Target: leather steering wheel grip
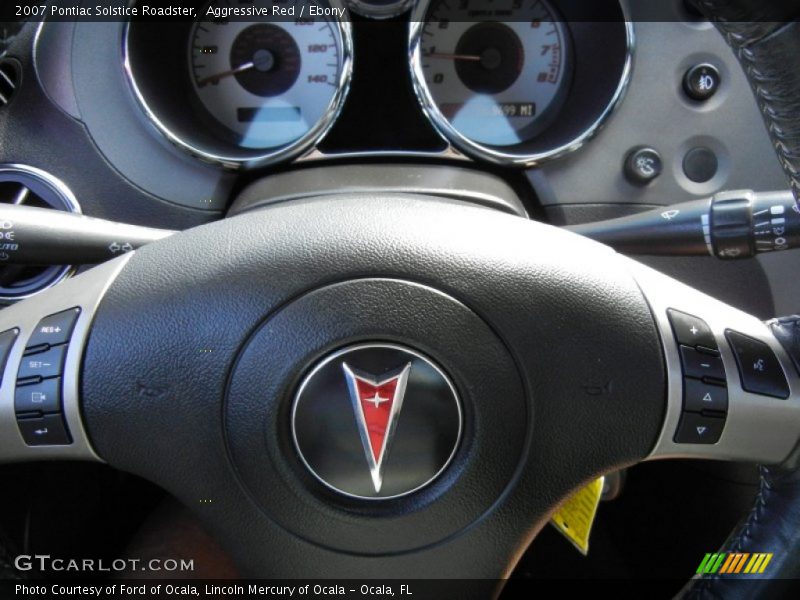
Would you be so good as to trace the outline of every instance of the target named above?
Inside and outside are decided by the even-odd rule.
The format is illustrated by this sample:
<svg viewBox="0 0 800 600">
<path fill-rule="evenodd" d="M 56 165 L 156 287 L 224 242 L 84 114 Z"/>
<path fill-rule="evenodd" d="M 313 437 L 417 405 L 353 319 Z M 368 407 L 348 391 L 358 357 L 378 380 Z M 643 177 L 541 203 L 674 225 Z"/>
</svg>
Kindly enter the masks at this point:
<svg viewBox="0 0 800 600">
<path fill-rule="evenodd" d="M 713 22 L 726 39 L 737 57 L 752 88 L 774 148 L 796 199 L 800 203 L 800 70 L 797 65 L 800 52 L 800 0 L 693 0 L 694 5 Z"/>
<path fill-rule="evenodd" d="M 751 86 L 772 143 L 796 200 L 800 203 L 800 69 L 797 64 L 800 57 L 800 0 L 693 0 L 694 5 L 713 22 L 735 53 Z M 709 598 L 772 597 L 786 592 L 791 580 L 800 579 L 800 482 L 800 468 L 792 470 L 760 466 L 760 484 L 753 508 L 732 533 L 721 550 L 725 552 L 774 552 L 771 568 L 756 582 L 726 578 L 716 575 L 694 578 L 683 590 L 681 596 L 688 598 Z M 791 358 L 796 368 L 800 367 L 800 317 L 791 317 L 770 321 L 770 327 Z"/>
<path fill-rule="evenodd" d="M 773 553 L 769 569 L 762 574 L 749 575 L 746 580 L 718 575 L 703 575 L 692 580 L 682 589 L 681 598 L 692 600 L 710 598 L 730 599 L 788 597 L 790 587 L 796 592 L 797 581 L 800 577 L 800 471 L 798 466 L 798 447 L 785 465 L 773 467 L 759 466 L 759 487 L 752 507 L 722 546 L 719 552 L 732 553 L 747 553 L 768 552 Z M 791 359 L 796 369 L 800 370 L 800 316 L 794 315 L 769 321 L 768 325 Z"/>
<path fill-rule="evenodd" d="M 780 598 L 789 597 L 792 591 L 796 597 L 797 580 L 800 576 L 800 523 L 800 470 L 789 471 L 760 465 L 759 488 L 752 508 L 721 547 L 720 552 L 739 553 L 772 552 L 773 556 L 766 573 L 749 575 L 745 578 L 727 577 L 717 574 L 704 576 L 693 579 L 685 586 L 680 595 L 684 600 L 708 599 Z"/>
</svg>

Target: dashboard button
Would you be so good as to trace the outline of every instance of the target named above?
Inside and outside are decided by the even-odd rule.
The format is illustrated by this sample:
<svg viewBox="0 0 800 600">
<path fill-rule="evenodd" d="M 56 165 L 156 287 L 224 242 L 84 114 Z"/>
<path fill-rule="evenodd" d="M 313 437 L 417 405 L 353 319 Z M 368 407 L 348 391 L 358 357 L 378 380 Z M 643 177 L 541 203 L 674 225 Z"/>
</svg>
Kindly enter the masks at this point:
<svg viewBox="0 0 800 600">
<path fill-rule="evenodd" d="M 59 414 L 52 414 L 41 417 L 19 419 L 17 421 L 20 432 L 27 445 L 31 446 L 52 445 L 67 445 L 71 443 L 71 439 L 69 433 L 61 415 Z"/>
<path fill-rule="evenodd" d="M 662 173 L 663 167 L 663 163 L 659 154 L 655 149 L 648 147 L 640 147 L 632 150 L 627 156 L 624 165 L 624 173 L 627 179 L 635 184 L 644 185 L 654 180 Z"/>
<path fill-rule="evenodd" d="M 77 319 L 81 310 L 77 307 L 48 316 L 39 321 L 33 333 L 27 343 L 27 347 L 30 348 L 46 344 L 52 346 L 63 344 L 68 342 Z"/>
<path fill-rule="evenodd" d="M 726 413 L 728 408 L 728 396 L 726 387 L 709 384 L 697 379 L 684 378 L 684 411 L 696 412 L 711 411 Z"/>
<path fill-rule="evenodd" d="M 747 391 L 758 394 L 784 399 L 789 397 L 790 391 L 784 372 L 777 358 L 769 346 L 765 343 L 740 333 L 727 329 L 726 336 L 735 356 L 740 376 L 742 387 Z"/>
<path fill-rule="evenodd" d="M 693 100 L 701 102 L 710 99 L 719 89 L 721 82 L 721 76 L 719 70 L 713 65 L 706 63 L 702 63 L 691 67 L 686 72 L 683 79 L 683 88 L 688 97 Z"/>
<path fill-rule="evenodd" d="M 689 347 L 681 345 L 680 348 L 681 360 L 683 367 L 684 373 L 687 377 L 691 377 L 699 379 L 709 378 L 719 380 L 725 383 L 725 371 L 723 363 L 720 357 L 709 353 L 699 351 Z"/>
<path fill-rule="evenodd" d="M 675 336 L 679 344 L 690 346 L 701 346 L 716 350 L 718 347 L 714 336 L 709 326 L 700 318 L 672 309 L 668 309 L 668 316 Z"/>
<path fill-rule="evenodd" d="M 33 384 L 18 386 L 15 391 L 15 409 L 16 413 L 33 412 L 51 413 L 61 411 L 61 378 L 52 378 Z"/>
<path fill-rule="evenodd" d="M 67 345 L 61 345 L 49 349 L 49 350 L 35 354 L 24 356 L 20 365 L 18 373 L 18 380 L 34 378 L 48 378 L 61 376 L 63 372 L 64 358 L 66 354 Z"/>
<path fill-rule="evenodd" d="M 685 154 L 682 165 L 685 176 L 690 180 L 696 183 L 704 183 L 710 181 L 716 175 L 718 168 L 718 160 L 716 155 L 711 149 L 704 147 L 697 147 L 691 149 Z"/>
<path fill-rule="evenodd" d="M 714 444 L 720 439 L 725 423 L 725 419 L 718 417 L 711 417 L 689 412 L 684 412 L 681 417 L 674 439 L 675 443 L 692 444 Z"/>
<path fill-rule="evenodd" d="M 0 333 L 0 383 L 2 380 L 8 358 L 14 343 L 16 341 L 19 331 L 17 328 L 9 330 Z"/>
</svg>

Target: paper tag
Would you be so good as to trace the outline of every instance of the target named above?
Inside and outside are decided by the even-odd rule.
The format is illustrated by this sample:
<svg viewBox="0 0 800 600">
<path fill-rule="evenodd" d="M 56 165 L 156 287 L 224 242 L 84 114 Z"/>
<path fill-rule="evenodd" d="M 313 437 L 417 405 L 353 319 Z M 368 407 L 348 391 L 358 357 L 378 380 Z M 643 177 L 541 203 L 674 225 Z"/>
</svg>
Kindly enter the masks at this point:
<svg viewBox="0 0 800 600">
<path fill-rule="evenodd" d="M 562 504 L 551 519 L 551 523 L 584 555 L 588 554 L 590 532 L 593 524 L 604 486 L 604 477 L 600 477 L 579 490 Z"/>
</svg>

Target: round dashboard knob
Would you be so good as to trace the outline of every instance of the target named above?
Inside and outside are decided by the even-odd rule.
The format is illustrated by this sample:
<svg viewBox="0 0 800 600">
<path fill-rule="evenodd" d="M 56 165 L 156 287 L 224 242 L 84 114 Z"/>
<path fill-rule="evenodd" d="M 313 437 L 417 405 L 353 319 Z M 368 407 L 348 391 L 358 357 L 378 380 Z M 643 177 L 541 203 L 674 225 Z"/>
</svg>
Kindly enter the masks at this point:
<svg viewBox="0 0 800 600">
<path fill-rule="evenodd" d="M 630 182 L 641 185 L 645 185 L 656 179 L 661 173 L 663 169 L 663 164 L 660 155 L 654 148 L 648 147 L 638 147 L 629 152 L 624 163 L 624 173 L 626 177 Z"/>
</svg>

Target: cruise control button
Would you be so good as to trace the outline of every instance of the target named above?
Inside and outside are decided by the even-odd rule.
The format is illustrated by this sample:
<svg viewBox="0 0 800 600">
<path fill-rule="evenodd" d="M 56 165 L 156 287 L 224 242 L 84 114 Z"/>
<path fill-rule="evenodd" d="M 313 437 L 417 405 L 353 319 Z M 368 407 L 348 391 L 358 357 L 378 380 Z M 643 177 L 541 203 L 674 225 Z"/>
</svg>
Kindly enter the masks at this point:
<svg viewBox="0 0 800 600">
<path fill-rule="evenodd" d="M 63 345 L 54 347 L 44 352 L 23 357 L 18 373 L 18 380 L 33 378 L 42 378 L 57 377 L 62 375 L 63 371 L 64 358 L 66 354 L 67 345 Z"/>
<path fill-rule="evenodd" d="M 720 439 L 726 419 L 717 417 L 710 417 L 690 412 L 686 412 L 682 414 L 674 439 L 675 443 L 694 444 L 714 444 Z"/>
<path fill-rule="evenodd" d="M 758 394 L 784 399 L 789 397 L 790 391 L 784 372 L 777 358 L 769 346 L 765 343 L 742 334 L 728 329 L 725 334 L 733 350 L 739 371 L 742 387 L 747 391 Z"/>
<path fill-rule="evenodd" d="M 686 346 L 680 346 L 681 361 L 686 376 L 699 379 L 710 378 L 725 382 L 725 369 L 721 358 L 708 353 L 702 352 Z"/>
<path fill-rule="evenodd" d="M 1 383 L 8 358 L 14 343 L 18 335 L 19 331 L 17 328 L 9 330 L 0 333 L 0 381 Z"/>
<path fill-rule="evenodd" d="M 690 346 L 701 346 L 713 349 L 718 349 L 715 338 L 709 326 L 701 319 L 692 315 L 672 309 L 668 309 L 668 317 L 672 326 L 674 334 L 679 344 Z"/>
<path fill-rule="evenodd" d="M 27 385 L 18 386 L 15 391 L 15 409 L 16 413 L 33 412 L 51 413 L 61 411 L 61 378 L 45 379 L 38 383 Z"/>
<path fill-rule="evenodd" d="M 684 410 L 694 412 L 713 411 L 727 413 L 728 405 L 728 399 L 727 388 L 720 386 L 712 385 L 696 379 L 684 378 Z"/>
<path fill-rule="evenodd" d="M 52 346 L 63 344 L 68 342 L 75 324 L 80 313 L 80 309 L 77 307 L 48 316 L 39 321 L 31 337 L 27 343 L 27 347 L 30 348 L 46 344 Z"/>
<path fill-rule="evenodd" d="M 66 426 L 60 413 L 41 417 L 19 419 L 17 421 L 20 432 L 27 445 L 31 446 L 52 445 L 67 445 L 71 443 L 71 439 Z"/>
</svg>

